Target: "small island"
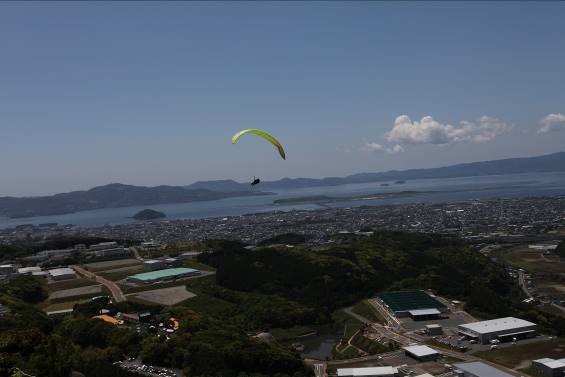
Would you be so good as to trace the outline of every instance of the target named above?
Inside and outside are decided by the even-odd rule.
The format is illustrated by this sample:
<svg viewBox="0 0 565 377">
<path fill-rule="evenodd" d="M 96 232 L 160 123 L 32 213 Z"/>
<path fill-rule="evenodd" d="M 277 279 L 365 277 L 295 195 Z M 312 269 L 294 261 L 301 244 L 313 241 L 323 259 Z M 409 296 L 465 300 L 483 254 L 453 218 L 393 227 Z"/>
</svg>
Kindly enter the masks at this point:
<svg viewBox="0 0 565 377">
<path fill-rule="evenodd" d="M 155 210 L 149 209 L 144 209 L 133 216 L 134 219 L 139 220 L 152 220 L 166 217 L 166 214 Z"/>
</svg>

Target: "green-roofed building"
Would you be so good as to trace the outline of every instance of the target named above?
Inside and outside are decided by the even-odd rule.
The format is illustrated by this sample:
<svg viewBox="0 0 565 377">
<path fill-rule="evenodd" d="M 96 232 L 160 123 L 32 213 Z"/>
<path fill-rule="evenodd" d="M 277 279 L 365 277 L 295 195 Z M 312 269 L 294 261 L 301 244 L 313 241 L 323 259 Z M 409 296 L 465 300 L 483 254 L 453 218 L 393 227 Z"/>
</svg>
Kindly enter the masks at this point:
<svg viewBox="0 0 565 377">
<path fill-rule="evenodd" d="M 415 319 L 431 319 L 435 316 L 439 316 L 441 312 L 446 312 L 448 308 L 442 303 L 437 300 L 424 291 L 418 290 L 420 291 L 405 291 L 387 292 L 379 294 L 378 297 L 382 302 L 386 308 L 398 317 L 405 317 L 410 316 Z"/>
<path fill-rule="evenodd" d="M 125 279 L 129 282 L 138 283 L 152 283 L 160 281 L 166 281 L 189 277 L 201 274 L 199 270 L 188 268 L 171 268 L 169 269 L 165 269 L 136 274 L 128 277 Z"/>
</svg>

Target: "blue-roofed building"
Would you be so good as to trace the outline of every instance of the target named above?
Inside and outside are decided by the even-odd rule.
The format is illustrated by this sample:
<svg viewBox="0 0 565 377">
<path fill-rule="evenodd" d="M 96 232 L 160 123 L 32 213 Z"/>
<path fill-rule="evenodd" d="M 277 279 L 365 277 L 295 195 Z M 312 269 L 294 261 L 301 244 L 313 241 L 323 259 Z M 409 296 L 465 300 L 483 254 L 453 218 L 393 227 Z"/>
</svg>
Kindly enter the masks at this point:
<svg viewBox="0 0 565 377">
<path fill-rule="evenodd" d="M 152 283 L 160 281 L 166 281 L 189 277 L 194 276 L 201 274 L 199 270 L 188 268 L 172 268 L 168 269 L 165 269 L 137 274 L 127 277 L 125 281 L 136 283 Z"/>
</svg>

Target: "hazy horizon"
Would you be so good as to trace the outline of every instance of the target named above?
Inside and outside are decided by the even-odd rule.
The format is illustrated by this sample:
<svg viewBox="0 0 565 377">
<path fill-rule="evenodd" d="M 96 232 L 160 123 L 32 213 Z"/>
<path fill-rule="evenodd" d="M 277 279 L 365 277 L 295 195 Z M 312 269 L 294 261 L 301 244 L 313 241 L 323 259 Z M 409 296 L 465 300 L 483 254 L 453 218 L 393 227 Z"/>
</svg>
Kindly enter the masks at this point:
<svg viewBox="0 0 565 377">
<path fill-rule="evenodd" d="M 33 196 L 80 190 L 115 182 L 136 185 L 187 185 L 200 180 L 233 179 L 243 183 L 255 176 L 271 181 L 285 177 L 313 177 L 344 176 L 357 173 L 446 166 L 460 163 L 540 155 L 562 151 L 565 138 L 565 50 L 559 47 L 565 34 L 565 3 L 379 3 L 272 3 L 81 3 L 0 3 L 0 41 L 4 49 L 0 66 L 0 196 Z M 281 160 L 270 145 L 250 136 L 231 146 L 229 137 L 242 128 L 264 128 L 278 137 L 287 151 L 287 161 Z"/>
<path fill-rule="evenodd" d="M 17 197 L 25 197 L 46 196 L 63 193 L 74 191 L 85 191 L 92 188 L 114 184 L 118 184 L 138 186 L 152 187 L 164 185 L 165 186 L 188 186 L 194 183 L 201 182 L 225 180 L 231 180 L 240 183 L 248 183 L 248 180 L 239 180 L 232 178 L 221 177 L 205 180 L 201 180 L 178 184 L 170 184 L 164 183 L 153 185 L 136 185 L 126 182 L 106 182 L 89 187 L 79 188 L 75 190 L 71 190 L 62 192 L 57 192 L 34 195 L 0 195 L 0 197 L 6 196 Z M 319 179 L 335 177 L 345 177 L 351 175 L 366 173 L 379 173 L 391 171 L 396 169 L 391 169 L 391 170 L 352 172 L 339 176 L 336 175 L 332 176 L 313 176 L 280 177 L 267 180 L 270 181 L 276 181 L 289 178 L 291 179 L 300 178 L 310 178 Z M 493 160 L 479 160 L 475 161 L 466 161 L 456 164 L 428 167 L 414 168 L 416 169 L 432 169 L 468 163 L 491 161 Z M 517 158 L 521 158 L 536 157 L 541 155 L 536 155 L 532 156 L 518 156 L 508 157 L 508 159 Z M 398 169 L 397 171 L 411 170 L 412 168 L 408 167 L 405 169 Z M 558 151 L 557 153 L 561 153 L 565 151 Z M 433 179 L 439 179 L 438 177 Z"/>
</svg>

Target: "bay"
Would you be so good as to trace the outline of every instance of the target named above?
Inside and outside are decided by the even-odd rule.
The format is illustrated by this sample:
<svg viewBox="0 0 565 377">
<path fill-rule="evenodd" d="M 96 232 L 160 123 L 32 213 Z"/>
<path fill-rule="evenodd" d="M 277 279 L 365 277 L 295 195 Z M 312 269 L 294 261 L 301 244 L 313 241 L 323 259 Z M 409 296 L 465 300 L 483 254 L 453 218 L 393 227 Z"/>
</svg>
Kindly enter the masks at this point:
<svg viewBox="0 0 565 377">
<path fill-rule="evenodd" d="M 353 207 L 364 205 L 391 205 L 407 203 L 440 203 L 492 198 L 506 198 L 565 195 L 565 171 L 554 173 L 534 173 L 435 179 L 423 179 L 408 181 L 403 184 L 392 182 L 381 182 L 314 187 L 286 190 L 277 190 L 274 195 L 260 196 L 236 197 L 211 201 L 137 206 L 131 207 L 98 209 L 62 215 L 32 217 L 15 219 L 0 217 L 0 229 L 12 228 L 19 225 L 48 223 L 71 224 L 86 227 L 132 223 L 137 221 L 130 217 L 142 209 L 149 208 L 167 213 L 167 220 L 233 216 L 251 213 L 279 211 L 319 209 L 323 207 L 314 203 L 306 203 L 282 205 L 272 204 L 275 199 L 295 198 L 319 195 L 345 198 L 354 196 L 411 191 L 420 192 L 414 195 L 395 197 L 360 200 L 345 200 L 326 204 L 324 207 Z M 385 183 L 389 186 L 382 186 Z"/>
</svg>

